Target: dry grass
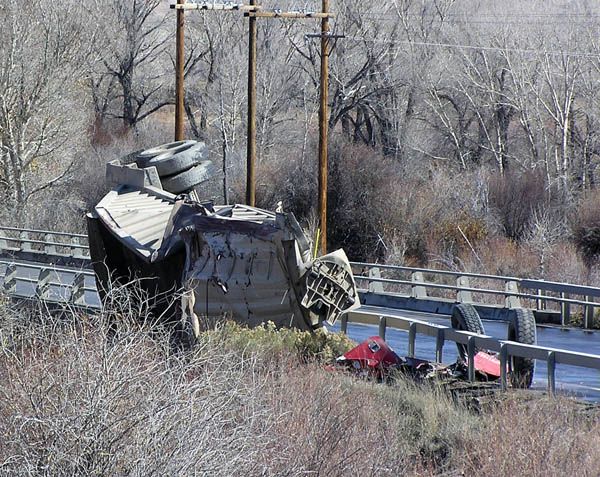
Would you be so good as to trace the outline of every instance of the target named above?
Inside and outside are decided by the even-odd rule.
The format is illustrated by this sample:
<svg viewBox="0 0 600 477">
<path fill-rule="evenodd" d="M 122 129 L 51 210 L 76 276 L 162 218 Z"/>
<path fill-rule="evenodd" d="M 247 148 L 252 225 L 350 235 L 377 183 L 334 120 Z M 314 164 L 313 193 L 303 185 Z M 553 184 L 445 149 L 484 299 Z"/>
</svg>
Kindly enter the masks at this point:
<svg viewBox="0 0 600 477">
<path fill-rule="evenodd" d="M 28 331 L 4 348 L 0 360 L 0 394 L 3 404 L 0 416 L 0 468 L 5 475 L 187 475 L 194 473 L 230 474 L 238 470 L 244 474 L 258 473 L 259 455 L 274 439 L 268 430 L 273 424 L 272 417 L 266 408 L 253 404 L 267 384 L 255 368 L 255 359 L 241 359 L 224 350 L 207 350 L 206 346 L 193 355 L 170 356 L 167 337 L 155 336 L 134 329 L 121 331 L 112 340 L 98 323 L 74 324 L 51 321 Z"/>
<path fill-rule="evenodd" d="M 509 399 L 502 403 L 490 414 L 484 417 L 485 431 L 478 443 L 475 439 L 470 450 L 464 453 L 463 469 L 466 475 L 499 476 L 519 475 L 536 476 L 600 476 L 600 457 L 597 452 L 600 441 L 600 422 L 597 410 L 589 413 L 577 411 L 572 402 L 561 399 L 552 400 L 548 399 L 514 400 Z"/>
<path fill-rule="evenodd" d="M 327 371 L 320 364 L 350 344 L 333 336 L 317 337 L 311 344 L 303 334 L 287 331 L 280 333 L 268 327 L 252 331 L 235 326 L 224 326 L 203 335 L 194 351 L 173 353 L 167 334 L 157 330 L 149 331 L 125 319 L 113 335 L 101 317 L 50 316 L 29 311 L 19 316 L 5 303 L 0 314 L 0 473 L 4 475 L 350 475 L 574 475 L 599 475 L 600 457 L 596 451 L 600 441 L 598 413 L 581 414 L 571 402 L 510 395 L 478 415 L 439 390 L 400 379 L 393 386 L 359 381 L 342 373 Z"/>
</svg>

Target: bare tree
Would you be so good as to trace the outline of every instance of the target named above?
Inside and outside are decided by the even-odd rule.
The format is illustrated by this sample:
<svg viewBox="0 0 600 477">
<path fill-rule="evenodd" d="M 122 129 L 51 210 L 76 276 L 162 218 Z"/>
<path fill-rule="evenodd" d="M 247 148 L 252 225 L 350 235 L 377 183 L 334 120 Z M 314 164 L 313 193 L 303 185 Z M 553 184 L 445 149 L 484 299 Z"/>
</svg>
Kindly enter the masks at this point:
<svg viewBox="0 0 600 477">
<path fill-rule="evenodd" d="M 126 129 L 130 129 L 145 118 L 173 101 L 165 90 L 164 80 L 166 72 L 171 70 L 159 61 L 169 45 L 167 41 L 172 33 L 164 25 L 166 16 L 160 10 L 162 2 L 158 0 L 133 0 L 124 2 L 120 0 L 95 0 L 94 9 L 96 20 L 101 27 L 102 41 L 97 42 L 96 55 L 100 60 L 101 68 L 97 68 L 90 81 L 96 112 L 102 119 L 107 116 L 120 119 Z M 110 105 L 118 101 L 121 111 L 114 110 Z"/>
<path fill-rule="evenodd" d="M 23 1 L 7 0 L 0 11 L 0 36 L 3 40 L 0 44 L 0 191 L 4 197 L 4 203 L 19 220 L 23 220 L 26 205 L 35 194 L 65 181 L 72 171 L 85 126 L 81 102 L 80 79 L 83 73 L 83 59 L 87 54 L 89 31 L 83 22 L 77 21 L 84 16 L 84 8 L 67 6 L 60 2 L 27 0 Z"/>
<path fill-rule="evenodd" d="M 218 13 L 198 19 L 194 18 L 189 22 L 190 40 L 190 54 L 187 60 L 186 79 L 187 77 L 186 108 L 188 120 L 195 135 L 219 144 L 222 161 L 223 199 L 227 204 L 230 198 L 231 178 L 231 169 L 241 169 L 241 160 L 242 154 L 238 147 L 244 143 L 239 140 L 241 135 L 245 108 L 246 92 L 245 30 L 244 23 L 229 15 Z M 228 47 L 222 48 L 225 43 Z"/>
<path fill-rule="evenodd" d="M 545 86 L 543 94 L 540 98 L 541 103 L 550 118 L 554 123 L 556 130 L 555 136 L 557 145 L 555 152 L 555 168 L 560 188 L 564 193 L 568 190 L 571 161 L 571 131 L 574 118 L 574 106 L 578 88 L 578 82 L 581 71 L 581 63 L 579 58 L 564 53 L 558 56 L 546 54 L 542 63 L 542 70 Z"/>
<path fill-rule="evenodd" d="M 528 244 L 533 248 L 538 255 L 539 271 L 539 278 L 545 280 L 547 259 L 554 245 L 567 234 L 565 225 L 554 217 L 547 209 L 537 209 L 533 214 L 530 225 L 530 230 L 527 239 Z"/>
</svg>

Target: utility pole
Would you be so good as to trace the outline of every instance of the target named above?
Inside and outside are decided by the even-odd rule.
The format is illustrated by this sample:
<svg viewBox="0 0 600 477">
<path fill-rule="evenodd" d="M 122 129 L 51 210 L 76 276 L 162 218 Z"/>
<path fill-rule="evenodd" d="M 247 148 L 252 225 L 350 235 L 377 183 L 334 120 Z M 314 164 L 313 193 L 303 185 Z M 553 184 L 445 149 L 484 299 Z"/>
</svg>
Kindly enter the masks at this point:
<svg viewBox="0 0 600 477">
<path fill-rule="evenodd" d="M 212 1 L 186 3 L 186 0 L 176 0 L 176 4 L 171 4 L 170 8 L 176 9 L 177 13 L 176 46 L 176 81 L 175 104 L 175 141 L 179 141 L 184 139 L 184 78 L 185 74 L 184 31 L 184 14 L 185 10 L 215 11 L 234 12 L 243 11 L 241 12 L 258 10 L 261 7 L 254 4 L 256 0 L 252 0 L 250 5 L 245 5 L 241 3 L 224 2 L 224 3 Z"/>
<path fill-rule="evenodd" d="M 246 203 L 251 206 L 255 206 L 256 174 L 256 99 L 257 95 L 256 90 L 257 58 L 257 29 L 256 18 L 302 19 L 322 19 L 325 28 L 329 32 L 329 25 L 328 0 L 324 0 L 324 8 L 323 12 L 303 12 L 299 11 L 291 12 L 283 12 L 278 10 L 272 11 L 261 11 L 255 5 L 256 0 L 250 0 L 250 6 L 257 9 L 244 14 L 249 18 L 249 44 L 248 87 L 248 113 L 247 144 L 247 169 L 246 192 Z M 327 141 L 325 139 L 325 155 Z M 323 132 L 327 135 L 327 128 Z M 325 121 L 327 122 L 326 113 L 325 111 Z M 327 98 L 325 98 L 325 104 L 327 104 Z"/>
<path fill-rule="evenodd" d="M 247 145 L 247 169 L 246 192 L 246 204 L 253 207 L 255 206 L 256 175 L 256 112 L 257 94 L 256 87 L 257 65 L 257 21 L 256 16 L 249 16 L 249 43 L 248 66 L 248 90 Z M 250 0 L 250 5 L 254 6 L 257 0 Z"/>
<path fill-rule="evenodd" d="M 176 142 L 184 139 L 184 66 L 185 62 L 184 53 L 184 9 L 180 7 L 177 9 L 176 46 L 176 80 L 175 115 L 175 131 L 174 138 Z M 177 0 L 177 6 L 185 4 L 185 0 Z"/>
<path fill-rule="evenodd" d="M 327 201 L 328 157 L 328 116 L 329 58 L 329 16 L 323 16 L 321 23 L 321 54 L 320 77 L 320 99 L 319 122 L 319 178 L 318 182 L 319 194 L 320 249 L 322 254 L 327 253 Z M 322 0 L 322 10 L 323 14 L 328 14 L 329 10 L 329 0 Z"/>
<path fill-rule="evenodd" d="M 327 185 L 328 163 L 328 102 L 330 37 L 330 25 L 329 0 L 322 0 L 322 12 L 283 12 L 279 10 L 262 11 L 256 0 L 249 0 L 249 4 L 227 2 L 221 3 L 204 1 L 185 4 L 185 0 L 178 0 L 171 8 L 177 9 L 176 93 L 176 109 L 175 140 L 183 140 L 184 85 L 184 10 L 204 10 L 243 11 L 245 16 L 249 17 L 248 94 L 247 156 L 246 205 L 255 206 L 256 176 L 256 114 L 257 94 L 256 90 L 257 64 L 257 18 L 306 19 L 321 19 L 321 52 L 320 85 L 319 136 L 319 231 L 319 247 L 322 253 L 327 252 Z"/>
</svg>

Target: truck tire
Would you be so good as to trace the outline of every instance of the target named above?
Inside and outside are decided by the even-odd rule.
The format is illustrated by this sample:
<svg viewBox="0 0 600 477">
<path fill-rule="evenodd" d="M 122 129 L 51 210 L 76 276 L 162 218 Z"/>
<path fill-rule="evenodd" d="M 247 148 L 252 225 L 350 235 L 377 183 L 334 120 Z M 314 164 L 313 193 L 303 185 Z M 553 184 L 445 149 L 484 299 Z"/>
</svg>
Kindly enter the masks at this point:
<svg viewBox="0 0 600 477">
<path fill-rule="evenodd" d="M 461 331 L 466 331 L 478 334 L 485 334 L 484 326 L 480 317 L 474 306 L 470 304 L 457 304 L 453 307 L 451 319 L 452 328 Z M 460 359 L 467 364 L 468 352 L 466 344 L 457 343 L 458 354 Z"/>
<path fill-rule="evenodd" d="M 172 152 L 175 153 L 184 150 L 197 143 L 196 141 L 192 140 L 184 140 L 164 144 L 148 149 L 140 151 L 137 155 L 138 166 L 142 167 L 142 163 L 152 158 L 168 152 Z"/>
<path fill-rule="evenodd" d="M 508 340 L 520 343 L 532 345 L 536 343 L 536 324 L 535 317 L 532 311 L 528 309 L 514 309 L 508 329 Z M 511 356 L 509 361 L 510 375 L 510 380 L 513 387 L 518 388 L 529 388 L 533 380 L 535 364 L 535 360 L 527 358 L 515 357 Z"/>
<path fill-rule="evenodd" d="M 171 176 L 187 170 L 202 161 L 207 159 L 208 150 L 204 142 L 200 142 L 188 141 L 189 144 L 182 144 L 158 155 L 149 158 L 139 159 L 139 154 L 137 164 L 141 167 L 156 167 L 159 176 Z"/>
<path fill-rule="evenodd" d="M 162 185 L 165 190 L 174 194 L 179 194 L 188 191 L 197 185 L 211 178 L 212 172 L 212 161 L 205 160 L 190 169 L 175 175 L 163 178 L 161 178 Z"/>
</svg>

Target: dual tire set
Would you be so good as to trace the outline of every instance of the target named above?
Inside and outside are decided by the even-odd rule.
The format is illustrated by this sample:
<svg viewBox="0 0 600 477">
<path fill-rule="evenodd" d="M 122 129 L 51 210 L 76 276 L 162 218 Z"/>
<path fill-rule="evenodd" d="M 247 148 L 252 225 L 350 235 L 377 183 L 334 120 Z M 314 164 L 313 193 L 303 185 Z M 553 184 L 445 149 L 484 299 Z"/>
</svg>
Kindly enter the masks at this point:
<svg viewBox="0 0 600 477">
<path fill-rule="evenodd" d="M 208 149 L 205 143 L 191 140 L 184 140 L 165 144 L 135 153 L 127 158 L 127 162 L 135 162 L 139 168 L 155 167 L 160 177 L 163 189 L 174 194 L 181 194 L 189 191 L 198 185 L 210 179 L 212 175 L 212 163 L 208 158 Z"/>
<path fill-rule="evenodd" d="M 518 308 L 511 311 L 511 318 L 508 324 L 508 340 L 531 345 L 536 344 L 536 326 L 535 317 L 532 311 L 528 309 Z M 452 327 L 457 330 L 466 331 L 477 334 L 485 334 L 483 323 L 475 307 L 469 304 L 458 304 L 454 306 L 451 318 Z M 534 359 L 515 357 L 511 356 L 508 363 L 510 384 L 515 388 L 529 388 L 532 384 L 534 373 Z M 459 357 L 466 363 L 468 357 L 466 345 L 457 343 Z"/>
</svg>

